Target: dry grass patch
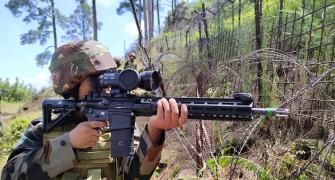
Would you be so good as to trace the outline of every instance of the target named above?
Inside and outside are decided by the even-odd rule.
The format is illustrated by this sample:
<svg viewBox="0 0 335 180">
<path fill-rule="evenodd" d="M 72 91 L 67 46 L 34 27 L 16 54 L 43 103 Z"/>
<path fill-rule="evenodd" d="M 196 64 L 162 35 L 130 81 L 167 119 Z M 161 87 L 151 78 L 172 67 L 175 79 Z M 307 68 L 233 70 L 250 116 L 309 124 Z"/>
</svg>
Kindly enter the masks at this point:
<svg viewBox="0 0 335 180">
<path fill-rule="evenodd" d="M 0 104 L 0 110 L 2 115 L 6 115 L 16 113 L 24 103 L 25 102 L 5 102 L 1 101 Z"/>
</svg>

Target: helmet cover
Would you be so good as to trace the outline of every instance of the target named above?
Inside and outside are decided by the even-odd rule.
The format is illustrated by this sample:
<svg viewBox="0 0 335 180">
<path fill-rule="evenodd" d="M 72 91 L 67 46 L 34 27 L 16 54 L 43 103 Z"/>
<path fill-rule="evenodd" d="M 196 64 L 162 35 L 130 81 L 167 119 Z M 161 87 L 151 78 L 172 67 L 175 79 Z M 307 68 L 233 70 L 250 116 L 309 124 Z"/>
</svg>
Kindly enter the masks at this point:
<svg viewBox="0 0 335 180">
<path fill-rule="evenodd" d="M 56 49 L 54 53 L 50 64 L 49 69 L 51 73 L 54 92 L 58 94 L 63 95 L 68 92 L 86 78 L 91 75 L 97 74 L 106 70 L 117 67 L 116 63 L 112 57 L 108 50 L 105 46 L 98 42 L 93 40 L 86 40 L 78 42 L 71 42 L 64 45 Z"/>
</svg>

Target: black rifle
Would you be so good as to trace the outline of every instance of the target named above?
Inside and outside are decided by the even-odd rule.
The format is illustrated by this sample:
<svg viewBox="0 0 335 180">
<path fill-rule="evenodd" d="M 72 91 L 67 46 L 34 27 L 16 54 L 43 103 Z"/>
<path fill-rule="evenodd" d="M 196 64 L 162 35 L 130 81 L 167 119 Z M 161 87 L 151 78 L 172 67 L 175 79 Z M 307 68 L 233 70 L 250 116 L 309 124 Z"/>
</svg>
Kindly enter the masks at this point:
<svg viewBox="0 0 335 180">
<path fill-rule="evenodd" d="M 111 157 L 118 157 L 133 155 L 133 136 L 135 125 L 135 117 L 140 116 L 151 116 L 156 114 L 157 102 L 161 97 L 138 97 L 128 92 L 138 87 L 150 91 L 154 91 L 158 89 L 160 76 L 157 71 L 146 71 L 140 74 L 131 69 L 127 69 L 121 72 L 113 70 L 105 73 L 99 77 L 97 85 L 99 90 L 88 95 L 85 100 L 68 100 L 46 99 L 43 103 L 43 124 L 45 132 L 49 132 L 54 128 L 60 126 L 67 117 L 74 111 L 80 111 L 84 113 L 89 121 L 108 121 L 109 127 L 111 134 Z M 288 113 L 288 109 L 257 108 L 253 108 L 253 100 L 251 94 L 247 93 L 236 93 L 234 97 L 229 99 L 215 98 L 175 98 L 180 109 L 181 104 L 186 104 L 188 108 L 188 119 L 214 120 L 229 121 L 251 121 L 254 114 L 273 116 L 273 115 L 284 116 Z M 58 118 L 52 119 L 52 113 L 58 114 Z M 102 91 L 103 88 L 110 88 L 108 92 Z"/>
</svg>

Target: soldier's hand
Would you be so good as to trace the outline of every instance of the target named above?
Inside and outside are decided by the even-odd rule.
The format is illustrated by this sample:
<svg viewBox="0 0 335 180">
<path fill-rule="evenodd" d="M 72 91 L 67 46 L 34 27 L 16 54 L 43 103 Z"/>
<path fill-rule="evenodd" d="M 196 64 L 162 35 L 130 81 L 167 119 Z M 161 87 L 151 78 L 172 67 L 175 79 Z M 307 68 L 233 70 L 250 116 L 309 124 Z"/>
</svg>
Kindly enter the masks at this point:
<svg viewBox="0 0 335 180">
<path fill-rule="evenodd" d="M 179 127 L 181 127 L 182 128 L 187 121 L 188 110 L 186 105 L 182 105 L 181 108 L 181 112 L 179 112 L 178 106 L 176 101 L 172 98 L 170 98 L 168 102 L 164 97 L 157 102 L 157 113 L 155 116 L 151 116 L 149 120 L 148 127 L 148 133 L 150 138 L 153 143 L 155 143 L 156 138 L 159 138 L 162 131 L 163 130 Z"/>
<path fill-rule="evenodd" d="M 107 126 L 107 124 L 106 122 L 98 121 L 84 121 L 86 122 L 82 122 L 69 132 L 69 136 L 70 142 L 73 148 L 84 148 L 91 147 L 95 146 L 101 134 L 100 133 L 96 128 L 102 128 Z"/>
</svg>

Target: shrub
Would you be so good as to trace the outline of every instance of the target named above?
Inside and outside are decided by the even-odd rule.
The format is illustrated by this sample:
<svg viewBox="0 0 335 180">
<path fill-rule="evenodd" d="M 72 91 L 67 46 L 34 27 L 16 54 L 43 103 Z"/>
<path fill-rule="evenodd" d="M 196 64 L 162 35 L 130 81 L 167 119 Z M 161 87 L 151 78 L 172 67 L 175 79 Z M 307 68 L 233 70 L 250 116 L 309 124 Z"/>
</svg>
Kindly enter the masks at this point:
<svg viewBox="0 0 335 180">
<path fill-rule="evenodd" d="M 6 125 L 5 125 L 3 129 L 2 136 L 0 136 L 0 150 L 1 156 L 6 155 L 12 150 L 15 144 L 19 139 L 23 131 L 24 132 L 28 126 L 30 122 L 30 120 L 29 119 L 20 117 L 12 120 Z"/>
<path fill-rule="evenodd" d="M 236 163 L 237 165 L 238 166 L 243 168 L 254 173 L 258 176 L 259 179 L 264 180 L 270 180 L 275 179 L 269 172 L 258 164 L 250 160 L 240 157 L 239 158 Z M 221 156 L 216 160 L 212 158 L 208 160 L 208 166 L 215 175 L 216 176 L 217 176 L 216 165 L 215 161 L 217 161 L 217 164 L 223 169 L 228 168 L 229 166 L 232 162 L 235 157 L 233 156 Z"/>
</svg>

